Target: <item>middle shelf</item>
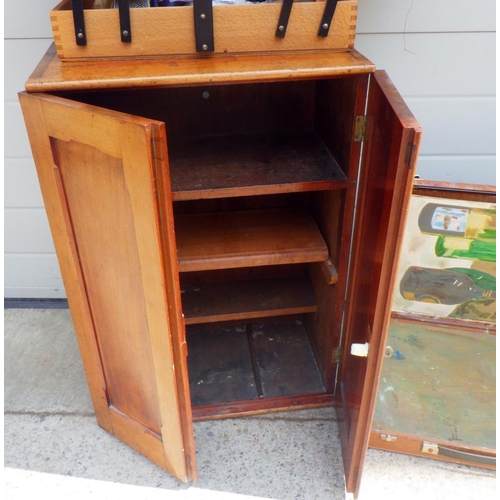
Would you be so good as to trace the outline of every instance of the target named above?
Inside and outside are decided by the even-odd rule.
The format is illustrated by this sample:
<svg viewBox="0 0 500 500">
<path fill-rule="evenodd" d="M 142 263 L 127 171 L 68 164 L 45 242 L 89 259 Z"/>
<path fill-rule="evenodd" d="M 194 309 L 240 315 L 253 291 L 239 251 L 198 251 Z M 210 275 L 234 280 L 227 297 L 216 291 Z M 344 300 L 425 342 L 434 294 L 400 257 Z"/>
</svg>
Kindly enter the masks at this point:
<svg viewBox="0 0 500 500">
<path fill-rule="evenodd" d="M 185 214 L 175 216 L 175 226 L 177 245 L 177 254 L 180 272 L 211 270 L 219 269 L 327 261 L 329 255 L 328 248 L 314 219 L 309 211 L 301 207 L 265 209 L 228 212 Z"/>
</svg>

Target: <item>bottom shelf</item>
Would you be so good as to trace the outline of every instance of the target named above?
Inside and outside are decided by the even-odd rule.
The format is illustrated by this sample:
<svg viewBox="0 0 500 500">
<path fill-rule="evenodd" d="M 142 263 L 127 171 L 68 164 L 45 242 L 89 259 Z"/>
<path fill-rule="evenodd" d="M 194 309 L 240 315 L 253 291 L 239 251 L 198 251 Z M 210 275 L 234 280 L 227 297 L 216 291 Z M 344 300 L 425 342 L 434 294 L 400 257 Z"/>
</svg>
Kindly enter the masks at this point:
<svg viewBox="0 0 500 500">
<path fill-rule="evenodd" d="M 303 394 L 292 396 L 284 396 L 276 398 L 270 398 L 212 405 L 193 406 L 192 411 L 193 421 L 198 421 L 227 418 L 246 416 L 298 410 L 315 409 L 325 407 L 334 407 L 336 404 L 333 394 L 323 393 L 317 393 L 313 394 Z"/>
<path fill-rule="evenodd" d="M 326 395 L 325 389 L 302 320 L 289 320 L 265 323 L 254 322 L 246 324 L 223 327 L 211 325 L 190 326 L 187 330 L 189 379 L 193 412 L 198 406 L 215 405 L 226 405 L 232 403 L 245 401 L 251 405 L 242 405 L 247 409 L 256 401 L 255 409 L 266 407 L 258 402 L 262 400 L 300 395 Z"/>
</svg>

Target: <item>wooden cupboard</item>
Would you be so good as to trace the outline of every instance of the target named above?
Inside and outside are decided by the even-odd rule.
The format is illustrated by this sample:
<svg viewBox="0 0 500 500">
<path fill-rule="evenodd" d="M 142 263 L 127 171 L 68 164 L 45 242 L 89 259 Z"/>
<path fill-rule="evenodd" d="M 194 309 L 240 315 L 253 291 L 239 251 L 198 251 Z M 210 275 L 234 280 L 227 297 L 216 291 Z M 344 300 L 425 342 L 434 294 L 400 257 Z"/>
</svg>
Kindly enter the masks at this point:
<svg viewBox="0 0 500 500">
<path fill-rule="evenodd" d="M 394 274 L 422 131 L 390 80 L 357 51 L 211 57 L 178 57 L 144 60 L 60 62 L 52 47 L 29 79 L 20 98 L 98 424 L 183 481 L 197 479 L 192 420 L 332 405 L 338 409 L 347 492 L 357 493 L 370 432 L 390 312 Z"/>
</svg>

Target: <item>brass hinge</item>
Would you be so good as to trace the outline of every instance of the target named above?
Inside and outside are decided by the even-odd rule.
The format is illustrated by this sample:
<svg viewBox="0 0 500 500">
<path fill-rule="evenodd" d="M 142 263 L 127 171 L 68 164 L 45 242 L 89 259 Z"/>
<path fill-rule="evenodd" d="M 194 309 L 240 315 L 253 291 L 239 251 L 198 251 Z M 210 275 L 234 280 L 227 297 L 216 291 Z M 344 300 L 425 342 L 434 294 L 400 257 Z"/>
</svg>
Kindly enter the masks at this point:
<svg viewBox="0 0 500 500">
<path fill-rule="evenodd" d="M 340 347 L 338 347 L 334 349 L 332 355 L 332 363 L 340 363 L 341 354 L 341 350 Z"/>
<path fill-rule="evenodd" d="M 363 142 L 365 139 L 366 131 L 367 117 L 365 116 L 357 116 L 355 122 L 354 141 L 357 142 Z"/>
<path fill-rule="evenodd" d="M 437 443 L 423 441 L 421 451 L 422 453 L 426 453 L 436 455 L 438 455 L 439 451 L 439 447 Z"/>
<path fill-rule="evenodd" d="M 397 440 L 397 437 L 392 435 L 386 434 L 380 434 L 380 439 L 383 440 L 387 442 L 393 442 Z"/>
</svg>

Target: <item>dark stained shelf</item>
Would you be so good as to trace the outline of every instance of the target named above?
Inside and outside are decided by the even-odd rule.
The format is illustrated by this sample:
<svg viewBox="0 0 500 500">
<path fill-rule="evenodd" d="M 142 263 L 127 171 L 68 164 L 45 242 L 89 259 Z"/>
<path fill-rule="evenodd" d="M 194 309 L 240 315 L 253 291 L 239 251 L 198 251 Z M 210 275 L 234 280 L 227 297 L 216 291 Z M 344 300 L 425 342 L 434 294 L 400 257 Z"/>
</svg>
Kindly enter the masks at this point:
<svg viewBox="0 0 500 500">
<path fill-rule="evenodd" d="M 308 280 L 304 275 L 278 278 L 217 283 L 182 288 L 182 302 L 186 325 L 192 324 L 266 317 L 273 316 L 314 312 L 317 310 L 316 300 Z"/>
<path fill-rule="evenodd" d="M 168 142 L 173 201 L 253 195 L 336 189 L 346 188 L 346 177 L 334 158 L 316 134 L 308 132 L 298 134 L 276 135 L 247 135 L 213 136 L 172 140 Z"/>
<path fill-rule="evenodd" d="M 186 332 L 189 354 L 187 359 L 189 372 L 191 401 L 194 407 L 239 402 L 240 410 L 257 406 L 252 402 L 269 398 L 292 397 L 304 398 L 308 395 L 327 395 L 312 351 L 304 324 L 299 320 L 289 320 L 281 322 L 250 323 L 238 326 L 191 325 Z"/>
</svg>

